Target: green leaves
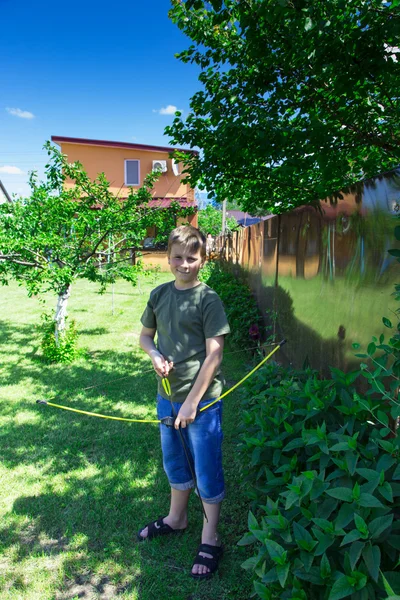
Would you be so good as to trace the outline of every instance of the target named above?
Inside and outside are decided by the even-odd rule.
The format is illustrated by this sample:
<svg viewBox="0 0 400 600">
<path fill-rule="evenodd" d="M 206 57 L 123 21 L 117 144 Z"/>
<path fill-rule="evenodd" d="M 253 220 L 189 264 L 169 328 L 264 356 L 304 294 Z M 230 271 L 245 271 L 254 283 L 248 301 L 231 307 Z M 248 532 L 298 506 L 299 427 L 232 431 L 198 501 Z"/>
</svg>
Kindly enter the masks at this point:
<svg viewBox="0 0 400 600">
<path fill-rule="evenodd" d="M 322 578 L 327 580 L 330 576 L 332 571 L 331 570 L 331 566 L 329 560 L 326 555 L 327 554 L 323 554 L 320 565 L 320 573 Z"/>
<path fill-rule="evenodd" d="M 304 550 L 310 551 L 316 546 L 318 542 L 311 537 L 310 533 L 306 529 L 296 522 L 293 522 L 293 529 L 294 537 L 296 541 L 300 548 Z"/>
<path fill-rule="evenodd" d="M 16 200 L 7 207 L 7 216 L 4 220 L 2 216 L 4 208 L 0 207 L 0 245 L 2 249 L 1 271 L 8 277 L 15 279 L 26 286 L 29 294 L 52 290 L 58 296 L 77 279 L 86 279 L 98 283 L 101 291 L 119 276 L 135 284 L 139 273 L 144 270 L 139 260 L 131 265 L 135 250 L 140 248 L 148 227 L 159 223 L 160 213 L 147 206 L 156 175 L 152 174 L 145 179 L 143 186 L 132 192 L 123 202 L 110 189 L 110 185 L 104 174 L 100 174 L 92 181 L 79 162 L 68 163 L 67 158 L 48 142 L 45 147 L 49 155 L 49 161 L 46 167 L 46 180 L 39 182 L 34 174 L 30 180 L 31 196 L 23 200 Z M 63 186 L 68 177 L 69 186 Z M 126 252 L 128 247 L 132 256 Z"/>
<path fill-rule="evenodd" d="M 286 563 L 287 553 L 281 545 L 274 541 L 270 539 L 266 539 L 264 543 L 271 558 L 273 562 L 277 565 L 283 566 Z"/>
<path fill-rule="evenodd" d="M 258 529 L 258 522 L 255 516 L 254 515 L 251 511 L 249 511 L 248 518 L 248 527 L 250 530 L 253 529 Z"/>
<path fill-rule="evenodd" d="M 271 600 L 272 597 L 270 592 L 266 586 L 256 581 L 254 583 L 255 592 L 256 590 L 258 597 L 262 600 Z"/>
<path fill-rule="evenodd" d="M 392 328 L 392 324 L 390 320 L 388 318 L 384 317 L 382 319 L 383 324 L 387 327 L 390 328 Z"/>
<path fill-rule="evenodd" d="M 282 588 L 285 588 L 285 586 L 289 573 L 290 566 L 289 562 L 284 564 L 278 564 L 276 568 L 276 571 L 278 576 L 279 582 Z"/>
<path fill-rule="evenodd" d="M 378 581 L 381 559 L 381 552 L 379 546 L 373 545 L 375 546 L 369 544 L 363 549 L 362 554 L 363 558 L 369 572 L 374 581 Z"/>
<path fill-rule="evenodd" d="M 393 520 L 394 516 L 393 514 L 389 514 L 384 516 L 378 517 L 372 520 L 369 525 L 369 529 L 372 539 L 376 539 L 385 531 L 392 525 Z"/>
<path fill-rule="evenodd" d="M 259 565 L 256 574 L 269 589 L 273 597 L 284 599 L 290 595 L 296 581 L 307 598 L 319 596 L 323 585 L 330 598 L 353 597 L 357 600 L 365 600 L 379 589 L 379 570 L 395 570 L 400 540 L 394 521 L 394 508 L 398 503 L 400 491 L 400 471 L 396 461 L 395 439 L 381 440 L 379 425 L 366 424 L 366 411 L 347 413 L 336 409 L 357 407 L 357 397 L 372 407 L 374 416 L 385 426 L 388 414 L 385 405 L 371 400 L 370 394 L 361 399 L 354 388 L 357 376 L 342 373 L 338 368 L 333 373 L 333 380 L 320 380 L 310 371 L 287 369 L 279 365 L 270 365 L 248 387 L 244 407 L 245 427 L 241 435 L 243 456 L 249 458 L 245 463 L 245 475 L 260 514 L 250 520 L 251 531 L 257 538 Z M 254 452 L 245 441 L 252 437 L 265 440 L 260 453 L 254 463 Z M 380 441 L 389 442 L 390 448 L 382 447 Z"/>
<path fill-rule="evenodd" d="M 246 532 L 242 537 L 237 543 L 237 545 L 242 546 L 250 545 L 254 543 L 255 542 L 257 538 L 251 533 Z"/>
<path fill-rule="evenodd" d="M 175 145 L 185 144 L 202 148 L 203 154 L 188 159 L 192 184 L 200 182 L 220 200 L 227 197 L 238 200 L 243 208 L 252 212 L 258 208 L 281 212 L 331 196 L 334 191 L 398 166 L 400 160 L 398 121 L 399 103 L 398 63 L 393 60 L 382 40 L 397 40 L 398 19 L 392 16 L 394 0 L 372 8 L 370 2 L 361 3 L 313 2 L 307 0 L 295 9 L 289 0 L 259 0 L 254 7 L 251 3 L 216 0 L 210 4 L 201 0 L 192 0 L 185 2 L 174 2 L 170 17 L 194 45 L 179 55 L 180 60 L 196 64 L 200 70 L 201 90 L 191 97 L 189 115 L 175 120 L 165 131 Z"/>
<path fill-rule="evenodd" d="M 360 541 L 354 541 L 350 547 L 349 556 L 351 569 L 354 571 L 359 559 L 361 555 L 361 553 L 365 545 L 365 543 Z"/>
<path fill-rule="evenodd" d="M 361 536 L 364 540 L 368 535 L 369 532 L 368 527 L 366 523 L 362 517 L 359 514 L 355 513 L 354 518 L 355 524 L 358 531 L 361 535 Z"/>
<path fill-rule="evenodd" d="M 313 25 L 312 19 L 309 17 L 307 17 L 305 22 L 304 29 L 306 31 L 310 31 L 312 29 Z"/>
<path fill-rule="evenodd" d="M 350 584 L 347 577 L 342 574 L 335 582 L 332 587 L 328 600 L 339 600 L 348 596 L 353 593 L 354 589 Z"/>
<path fill-rule="evenodd" d="M 356 529 L 355 529 L 346 534 L 342 541 L 341 546 L 351 543 L 359 539 L 361 536 L 360 532 Z"/>
<path fill-rule="evenodd" d="M 209 204 L 206 208 L 198 211 L 198 226 L 200 230 L 206 237 L 209 232 L 214 237 L 219 235 L 222 231 L 222 211 Z M 235 219 L 231 217 L 227 217 L 226 222 L 226 227 L 227 231 L 234 231 L 238 229 L 238 225 Z"/>
<path fill-rule="evenodd" d="M 352 594 L 356 591 L 360 591 L 366 586 L 367 582 L 367 578 L 364 574 L 360 572 L 354 571 L 351 576 L 340 575 L 333 585 L 329 596 L 327 600 L 339 600 L 348 596 Z"/>
<path fill-rule="evenodd" d="M 361 493 L 360 500 L 359 498 L 358 504 L 363 507 L 372 508 L 383 508 L 383 504 L 376 497 L 371 494 L 367 493 Z"/>
<path fill-rule="evenodd" d="M 339 488 L 333 488 L 326 491 L 327 494 L 332 497 L 346 502 L 352 502 L 353 500 L 353 493 L 351 489 L 342 487 L 337 487 Z"/>
</svg>

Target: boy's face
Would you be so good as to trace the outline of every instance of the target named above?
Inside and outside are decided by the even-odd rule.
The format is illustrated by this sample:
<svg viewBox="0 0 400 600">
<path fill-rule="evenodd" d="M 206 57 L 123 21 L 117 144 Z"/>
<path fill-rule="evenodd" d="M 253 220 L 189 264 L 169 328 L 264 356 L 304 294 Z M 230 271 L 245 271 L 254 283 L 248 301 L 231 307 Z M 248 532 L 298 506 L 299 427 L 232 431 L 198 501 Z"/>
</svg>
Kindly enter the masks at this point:
<svg viewBox="0 0 400 600">
<path fill-rule="evenodd" d="M 170 255 L 168 259 L 171 271 L 175 277 L 176 282 L 180 288 L 187 288 L 194 287 L 197 281 L 198 272 L 204 261 L 200 253 L 200 249 L 196 252 L 190 250 L 183 245 L 178 243 L 172 245 Z"/>
</svg>

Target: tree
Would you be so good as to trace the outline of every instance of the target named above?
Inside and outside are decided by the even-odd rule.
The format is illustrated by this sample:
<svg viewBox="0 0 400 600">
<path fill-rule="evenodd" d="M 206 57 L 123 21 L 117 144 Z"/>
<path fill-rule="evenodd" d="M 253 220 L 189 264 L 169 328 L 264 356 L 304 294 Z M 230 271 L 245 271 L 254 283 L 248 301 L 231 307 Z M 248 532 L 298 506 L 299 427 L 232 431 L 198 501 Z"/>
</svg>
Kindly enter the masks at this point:
<svg viewBox="0 0 400 600">
<path fill-rule="evenodd" d="M 259 208 L 279 212 L 331 196 L 336 198 L 340 191 L 360 181 L 397 167 L 400 162 L 400 51 L 397 46 L 400 28 L 400 0 L 243 0 L 172 0 L 171 19 L 195 43 L 177 56 L 181 61 L 194 63 L 202 69 L 199 78 L 203 88 L 191 97 L 191 111 L 184 121 L 178 112 L 174 122 L 166 131 L 175 144 L 188 144 L 202 148 L 201 155 L 182 158 L 190 172 L 190 181 L 204 186 L 219 199 L 237 200 L 245 210 L 253 213 Z"/>
<path fill-rule="evenodd" d="M 198 216 L 198 223 L 200 231 L 206 236 L 209 232 L 214 237 L 219 235 L 222 230 L 222 211 L 216 208 L 211 205 L 207 205 L 205 209 L 199 211 Z M 229 231 L 233 231 L 239 228 L 235 219 L 231 217 L 226 217 L 226 229 Z"/>
<path fill-rule="evenodd" d="M 191 206 L 182 207 L 177 200 L 171 202 L 169 207 L 165 209 L 158 209 L 153 212 L 151 216 L 151 224 L 157 229 L 154 238 L 154 244 L 156 248 L 159 247 L 166 250 L 170 231 L 177 226 L 178 218 L 180 224 L 184 224 L 183 218 L 184 219 L 190 215 L 192 215 L 197 211 L 197 207 Z"/>
<path fill-rule="evenodd" d="M 46 170 L 47 180 L 39 183 L 34 172 L 30 178 L 31 196 L 26 199 L 0 205 L 0 283 L 7 284 L 10 279 L 15 279 L 26 286 L 30 295 L 51 290 L 57 295 L 57 305 L 54 318 L 55 324 L 54 332 L 56 345 L 60 343 L 65 327 L 66 309 L 73 282 L 79 278 L 97 282 L 102 290 L 120 276 L 135 285 L 139 274 L 143 269 L 142 264 L 132 259 L 132 255 L 140 248 L 148 227 L 162 225 L 165 220 L 161 211 L 152 209 L 148 205 L 153 184 L 159 174 L 153 173 L 147 176 L 142 187 L 135 191 L 131 190 L 128 197 L 122 201 L 109 191 L 109 183 L 104 174 L 99 174 L 95 181 L 91 181 L 79 162 L 69 164 L 66 157 L 47 141 L 45 146 L 50 157 Z M 70 187 L 64 185 L 68 177 L 74 184 Z"/>
</svg>

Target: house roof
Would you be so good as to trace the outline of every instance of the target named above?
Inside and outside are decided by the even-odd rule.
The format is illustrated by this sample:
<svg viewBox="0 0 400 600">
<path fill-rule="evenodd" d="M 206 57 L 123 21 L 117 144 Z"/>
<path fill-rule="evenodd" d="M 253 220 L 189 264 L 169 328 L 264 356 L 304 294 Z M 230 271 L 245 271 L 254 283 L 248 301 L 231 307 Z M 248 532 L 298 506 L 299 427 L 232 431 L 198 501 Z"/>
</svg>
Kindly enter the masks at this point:
<svg viewBox="0 0 400 600">
<path fill-rule="evenodd" d="M 92 139 L 58 136 L 51 136 L 51 141 L 59 145 L 64 143 L 99 146 L 121 148 L 157 152 L 172 152 L 175 150 L 189 153 L 197 155 L 198 151 L 187 149 L 178 148 L 163 146 L 148 145 L 114 141 L 104 140 L 96 140 Z"/>
<path fill-rule="evenodd" d="M 167 198 L 161 198 L 157 197 L 150 200 L 148 205 L 151 207 L 160 208 L 169 208 L 173 202 L 178 202 L 181 207 L 197 207 L 197 203 L 193 201 L 189 200 L 185 197 L 175 198 L 177 197 Z"/>
<path fill-rule="evenodd" d="M 235 210 L 229 210 L 226 212 L 227 216 L 232 217 L 236 220 L 238 224 L 245 227 L 270 219 L 273 215 L 262 216 L 260 217 L 255 217 L 246 212 Z"/>
<path fill-rule="evenodd" d="M 6 201 L 11 202 L 12 202 L 12 200 L 7 191 L 0 179 L 0 204 L 6 202 Z"/>
</svg>

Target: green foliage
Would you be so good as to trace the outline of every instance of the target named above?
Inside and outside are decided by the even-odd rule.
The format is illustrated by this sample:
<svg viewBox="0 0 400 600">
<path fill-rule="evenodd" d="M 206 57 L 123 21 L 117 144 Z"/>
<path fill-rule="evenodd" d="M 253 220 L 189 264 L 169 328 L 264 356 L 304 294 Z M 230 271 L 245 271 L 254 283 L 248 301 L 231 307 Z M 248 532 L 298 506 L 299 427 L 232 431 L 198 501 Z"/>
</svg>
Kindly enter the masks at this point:
<svg viewBox="0 0 400 600">
<path fill-rule="evenodd" d="M 15 279 L 26 285 L 30 295 L 49 290 L 58 294 L 79 277 L 99 283 L 102 288 L 122 277 L 135 284 L 142 267 L 140 260 L 132 265 L 130 254 L 139 251 L 148 227 L 156 226 L 160 231 L 160 240 L 165 238 L 174 226 L 178 217 L 185 217 L 194 212 L 195 208 L 181 208 L 178 203 L 172 203 L 170 210 L 155 210 L 148 206 L 153 186 L 158 174 L 153 172 L 146 177 L 142 187 L 135 190 L 131 188 L 127 199 L 122 200 L 109 191 L 109 183 L 103 174 L 99 174 L 95 181 L 90 180 L 80 163 L 68 163 L 67 158 L 48 142 L 46 146 L 50 159 L 46 169 L 46 181 L 38 182 L 35 173 L 31 175 L 30 184 L 32 193 L 29 198 L 0 205 L 0 282 L 4 284 L 11 279 Z"/>
<path fill-rule="evenodd" d="M 58 335 L 58 343 L 56 343 L 55 332 L 55 323 L 52 315 L 44 314 L 42 317 L 42 322 L 39 328 L 42 337 L 41 342 L 41 347 L 45 361 L 49 363 L 61 363 L 68 364 L 73 362 L 81 353 L 77 346 L 78 338 L 78 333 L 75 320 L 68 321 L 66 317 L 66 326 Z"/>
<path fill-rule="evenodd" d="M 170 211 L 156 210 L 148 206 L 154 182 L 159 175 L 153 172 L 146 177 L 142 187 L 135 190 L 131 187 L 128 197 L 123 201 L 111 192 L 106 176 L 102 173 L 92 182 L 79 162 L 68 163 L 67 158 L 48 142 L 45 146 L 50 157 L 46 169 L 46 181 L 38 182 L 35 172 L 30 177 L 31 194 L 28 198 L 0 205 L 0 283 L 6 285 L 12 278 L 26 286 L 29 296 L 51 290 L 60 297 L 66 294 L 65 310 L 72 283 L 78 279 L 85 279 L 98 283 L 101 292 L 120 277 L 136 285 L 139 274 L 143 272 L 143 266 L 140 260 L 136 260 L 136 253 L 140 249 L 148 227 L 157 226 L 164 239 L 174 226 L 178 216 L 186 216 L 195 209 L 181 209 L 178 203 L 174 203 Z M 65 337 L 64 347 L 54 354 L 49 341 L 44 344 L 52 359 L 57 355 L 71 357 L 73 353 L 70 333 L 63 332 L 63 320 L 56 315 L 59 338 Z"/>
<path fill-rule="evenodd" d="M 154 172 L 146 178 L 143 187 L 131 192 L 126 200 L 122 201 L 110 192 L 109 183 L 103 174 L 99 174 L 95 181 L 91 181 L 79 162 L 72 163 L 48 142 L 46 146 L 50 159 L 46 167 L 46 181 L 38 182 L 35 173 L 31 175 L 30 184 L 32 192 L 29 198 L 0 206 L 0 280 L 4 285 L 11 278 L 19 281 L 26 286 L 30 295 L 49 290 L 59 293 L 79 277 L 97 282 L 103 287 L 126 275 L 132 282 L 132 269 L 126 268 L 130 261 L 129 252 L 139 248 L 146 233 L 146 228 L 152 225 L 157 212 L 147 207 L 155 177 Z M 133 266 L 133 270 L 142 270 L 139 264 Z"/>
<path fill-rule="evenodd" d="M 254 347 L 254 341 L 249 334 L 249 330 L 252 325 L 258 325 L 260 322 L 260 316 L 255 299 L 249 287 L 243 282 L 232 274 L 222 269 L 218 263 L 214 262 L 207 262 L 200 271 L 199 278 L 216 291 L 223 302 L 231 331 L 229 338 L 230 343 L 244 349 Z"/>
<path fill-rule="evenodd" d="M 198 216 L 198 225 L 201 232 L 205 235 L 211 233 L 214 237 L 219 235 L 222 230 L 222 211 L 209 204 L 205 209 L 199 211 Z M 238 225 L 235 219 L 231 217 L 227 217 L 226 222 L 226 230 L 229 232 L 234 231 L 238 229 Z"/>
<path fill-rule="evenodd" d="M 249 513 L 249 531 L 238 544 L 256 544 L 258 553 L 243 567 L 254 570 L 258 595 L 262 598 L 262 589 L 267 586 L 271 598 L 298 598 L 336 600 L 347 597 L 357 600 L 378 598 L 383 587 L 380 572 L 394 571 L 397 566 L 400 546 L 400 525 L 395 519 L 399 506 L 400 486 L 399 439 L 390 420 L 391 404 L 382 402 L 370 393 L 363 395 L 356 391 L 355 384 L 360 375 L 359 371 L 346 374 L 334 368 L 330 379 L 321 379 L 316 371 L 287 368 L 271 363 L 250 379 L 247 387 L 241 437 L 241 450 L 245 465 L 246 486 L 258 518 Z M 371 420 L 371 414 L 376 412 L 378 404 L 380 420 Z"/>
<path fill-rule="evenodd" d="M 299 3 L 288 0 L 259 0 L 255 2 L 188 0 L 173 0 L 170 18 L 194 43 L 177 57 L 185 63 L 195 63 L 201 70 L 199 77 L 201 88 L 191 99 L 191 110 L 184 121 L 179 114 L 166 132 L 175 143 L 201 147 L 202 153 L 197 156 L 181 156 L 190 171 L 190 181 L 204 186 L 220 200 L 226 198 L 240 202 L 242 207 L 252 213 L 259 208 L 279 212 L 335 195 L 357 182 L 397 167 L 400 161 L 400 135 L 398 115 L 400 111 L 400 61 L 397 47 L 400 22 L 400 3 L 396 0 L 385 2 L 374 0 L 339 2 L 335 0 L 303 0 Z"/>
<path fill-rule="evenodd" d="M 184 223 L 181 219 L 185 219 L 196 212 L 196 207 L 181 207 L 178 201 L 173 201 L 168 209 L 164 209 L 152 210 L 151 217 L 151 225 L 156 228 L 156 233 L 154 241 L 155 245 L 165 248 L 167 247 L 168 238 L 170 233 L 176 226 L 177 220 L 182 224 Z"/>
</svg>

